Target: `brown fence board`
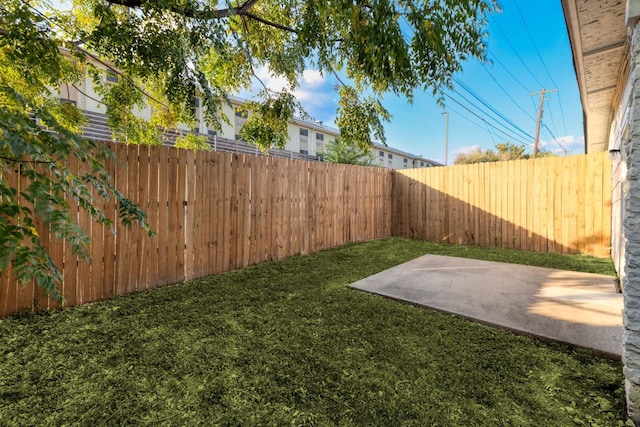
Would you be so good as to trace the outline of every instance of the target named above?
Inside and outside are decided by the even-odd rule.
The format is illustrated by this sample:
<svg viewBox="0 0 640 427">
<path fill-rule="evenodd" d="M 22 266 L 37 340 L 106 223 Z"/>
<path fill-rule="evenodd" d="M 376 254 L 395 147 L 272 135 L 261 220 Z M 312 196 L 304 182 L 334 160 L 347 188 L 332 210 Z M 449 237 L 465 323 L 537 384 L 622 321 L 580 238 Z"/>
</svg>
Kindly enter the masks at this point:
<svg viewBox="0 0 640 427">
<path fill-rule="evenodd" d="M 596 177 L 594 172 L 585 177 L 586 180 L 585 185 L 585 202 L 582 215 L 584 215 L 585 221 L 585 230 L 586 242 L 585 240 L 586 251 L 591 253 L 595 250 L 594 245 L 595 241 L 594 236 L 594 201 L 596 197 L 595 192 L 595 183 Z M 597 158 L 588 155 L 587 160 L 588 164 L 586 167 L 586 171 L 593 171 L 597 164 Z"/>
<path fill-rule="evenodd" d="M 0 304 L 0 315 L 5 316 L 14 313 L 17 309 L 17 293 L 18 287 L 22 285 L 16 282 L 13 276 L 10 263 L 8 267 L 0 276 Z M 3 178 L 11 188 L 16 188 L 19 180 L 19 173 L 17 165 L 14 164 L 7 168 L 2 170 Z"/>
<path fill-rule="evenodd" d="M 544 184 L 546 188 L 545 193 L 546 197 L 545 204 L 546 217 L 545 220 L 546 242 L 546 250 L 550 252 L 556 252 L 555 244 L 554 210 L 553 207 L 554 206 L 555 194 L 554 193 L 555 189 L 553 180 L 548 178 L 555 176 L 555 170 L 557 167 L 557 163 L 556 159 L 550 159 L 545 177 Z"/>
<path fill-rule="evenodd" d="M 138 147 L 138 168 L 139 166 L 136 196 L 136 202 L 147 212 L 149 212 L 153 203 L 154 196 L 150 194 L 150 170 L 149 146 L 143 145 Z M 150 249 L 150 243 L 148 238 L 144 232 L 139 226 L 132 227 L 133 235 L 138 240 L 138 244 L 135 256 L 137 260 L 133 267 L 137 264 L 136 285 L 136 289 L 141 290 L 149 289 Z"/>
<path fill-rule="evenodd" d="M 125 292 L 130 293 L 138 289 L 137 279 L 139 270 L 144 264 L 144 260 L 138 258 L 140 245 L 142 244 L 139 237 L 139 227 L 127 227 L 126 238 L 127 243 L 125 249 L 127 256 L 125 272 Z M 138 180 L 141 166 L 139 162 L 138 152 L 140 147 L 134 145 L 130 145 L 127 151 L 127 162 L 128 166 L 127 171 L 128 190 L 126 194 L 130 198 L 135 202 L 139 204 L 138 195 Z"/>
<path fill-rule="evenodd" d="M 149 156 L 149 181 L 148 202 L 147 219 L 151 228 L 157 233 L 159 229 L 158 224 L 161 207 L 159 191 L 159 170 L 162 160 L 159 156 L 160 151 L 151 149 L 148 154 Z M 148 280 L 147 284 L 149 288 L 154 288 L 158 286 L 160 282 L 160 256 L 159 239 L 145 236 L 148 247 Z"/>
<path fill-rule="evenodd" d="M 114 278 L 112 286 L 113 295 L 123 295 L 126 291 L 125 286 L 126 282 L 125 278 L 126 254 L 126 228 L 119 220 L 117 203 L 113 203 L 115 212 L 113 225 L 114 239 Z M 115 187 L 125 196 L 127 195 L 127 186 L 128 182 L 127 177 L 127 160 L 127 146 L 122 144 L 113 145 L 113 150 L 118 164 L 115 169 L 114 182 Z M 64 290 L 65 294 L 65 298 L 67 297 L 66 290 Z M 65 274 L 66 276 L 66 261 L 65 263 Z M 67 279 L 65 276 L 65 283 L 66 285 Z"/>
<path fill-rule="evenodd" d="M 611 257 L 611 240 L 610 235 L 612 227 L 612 188 L 613 182 L 611 162 L 608 157 L 603 155 L 599 159 L 602 166 L 595 168 L 596 179 L 597 179 L 594 193 L 600 198 L 601 202 L 596 204 L 594 201 L 595 217 L 594 224 L 600 226 L 600 230 L 598 233 L 594 228 L 594 236 L 597 236 L 600 232 L 602 236 L 599 240 L 598 245 L 594 249 L 593 255 L 604 257 Z"/>
<path fill-rule="evenodd" d="M 78 257 L 72 250 L 71 246 L 65 241 L 64 253 L 63 270 L 64 279 L 62 291 L 65 299 L 65 306 L 72 306 L 78 304 L 77 297 L 76 298 L 77 292 L 76 288 L 77 282 L 77 269 Z M 67 200 L 71 215 L 77 222 L 78 216 L 78 204 L 68 195 Z M 78 170 L 78 162 L 76 158 L 72 157 L 69 162 L 69 171 L 76 174 Z"/>
<path fill-rule="evenodd" d="M 579 236 L 576 243 L 576 251 L 580 253 L 584 253 L 586 240 L 585 233 L 586 228 L 585 211 L 584 213 L 585 204 L 582 204 L 576 207 L 576 222 L 577 236 Z M 586 193 L 585 189 L 586 181 L 586 175 L 585 177 L 587 157 L 586 155 L 580 155 L 577 160 L 576 188 L 578 200 L 585 200 Z"/>
<path fill-rule="evenodd" d="M 154 230 L 156 234 L 154 239 L 158 248 L 158 286 L 163 286 L 171 283 L 172 275 L 169 254 L 171 244 L 169 240 L 169 214 L 170 196 L 172 189 L 169 183 L 170 170 L 172 166 L 170 151 L 169 147 L 161 147 L 157 150 L 159 163 L 158 176 L 158 205 L 157 226 Z"/>
<path fill-rule="evenodd" d="M 178 171 L 178 150 L 170 150 L 169 154 L 168 163 L 169 169 L 167 177 L 167 192 L 168 196 L 167 201 L 167 218 L 166 239 L 165 243 L 167 248 L 167 273 L 168 277 L 167 284 L 173 284 L 179 282 L 178 267 L 178 244 L 177 237 L 178 231 L 179 213 L 182 212 L 182 196 L 178 194 L 178 182 L 179 178 Z"/>
<path fill-rule="evenodd" d="M 217 180 L 217 194 L 218 196 L 216 226 L 217 253 L 216 258 L 216 272 L 221 272 L 226 271 L 226 266 L 225 261 L 228 256 L 228 233 L 226 232 L 228 225 L 225 221 L 229 220 L 227 211 L 229 206 L 229 194 L 230 190 L 227 184 L 226 174 L 229 170 L 231 164 L 227 164 L 230 157 L 227 156 L 227 153 L 217 153 L 217 165 L 216 170 Z"/>
<path fill-rule="evenodd" d="M 205 186 L 203 191 L 204 195 L 207 199 L 207 209 L 203 216 L 203 220 L 207 223 L 206 234 L 206 243 L 207 247 L 206 264 L 206 271 L 212 274 L 216 274 L 216 257 L 217 247 L 216 230 L 218 219 L 217 213 L 218 203 L 218 185 L 216 173 L 216 154 L 213 152 L 208 152 L 205 164 L 207 171 L 205 178 Z"/>
<path fill-rule="evenodd" d="M 564 195 L 563 196 L 562 177 L 562 164 L 559 160 L 555 165 L 554 171 L 553 182 L 554 191 L 553 210 L 554 232 L 554 252 L 560 253 L 564 252 L 562 236 L 563 231 L 562 226 L 562 207 Z"/>
<path fill-rule="evenodd" d="M 16 302 L 18 310 L 30 311 L 34 301 L 34 295 L 35 291 L 33 281 L 23 282 L 17 289 L 16 296 Z M 29 184 L 29 181 L 27 177 L 20 173 L 18 175 L 18 188 L 19 192 L 24 192 Z M 33 206 L 24 199 L 25 198 L 20 197 L 21 203 L 32 211 L 33 211 Z M 26 238 L 22 240 L 25 244 L 30 245 Z"/>
<path fill-rule="evenodd" d="M 186 214 L 186 210 L 188 207 L 187 182 L 193 183 L 195 179 L 192 168 L 188 168 L 189 150 L 178 150 L 177 169 L 177 175 L 178 179 L 177 186 L 177 194 L 178 198 L 177 203 L 178 212 L 176 233 L 177 249 L 176 255 L 177 259 L 176 283 L 182 282 L 185 278 L 186 270 Z"/>
<path fill-rule="evenodd" d="M 238 251 L 238 244 L 239 236 L 242 232 L 239 221 L 239 212 L 240 196 L 242 183 L 239 176 L 239 169 L 242 158 L 243 155 L 235 154 L 231 155 L 230 169 L 231 179 L 230 206 L 229 229 L 229 259 L 226 268 L 229 271 L 237 269 L 239 264 L 237 257 Z"/>
</svg>

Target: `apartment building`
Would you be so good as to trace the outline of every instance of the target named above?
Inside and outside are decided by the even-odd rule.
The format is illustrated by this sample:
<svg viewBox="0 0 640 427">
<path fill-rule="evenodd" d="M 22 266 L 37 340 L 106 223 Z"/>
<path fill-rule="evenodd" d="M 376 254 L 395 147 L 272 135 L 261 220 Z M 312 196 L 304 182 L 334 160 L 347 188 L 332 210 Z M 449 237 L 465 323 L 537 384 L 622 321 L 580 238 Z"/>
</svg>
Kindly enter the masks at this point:
<svg viewBox="0 0 640 427">
<path fill-rule="evenodd" d="M 229 119 L 228 123 L 221 122 L 221 129 L 216 129 L 206 123 L 200 101 L 196 99 L 196 126 L 191 128 L 181 124 L 177 132 L 169 132 L 165 141 L 166 145 L 173 145 L 177 136 L 181 134 L 190 133 L 203 135 L 215 151 L 231 151 L 249 154 L 262 154 L 256 146 L 241 139 L 239 132 L 251 113 L 242 107 L 244 102 L 241 98 L 231 98 L 230 105 L 222 104 L 222 111 Z M 339 137 L 339 130 L 324 125 L 319 121 L 304 120 L 300 118 L 292 118 L 288 124 L 288 141 L 283 149 L 274 148 L 268 153 L 274 156 L 316 161 L 321 161 L 325 146 Z M 99 139 L 111 139 L 112 135 L 108 126 L 105 106 L 100 101 L 100 95 L 95 92 L 91 78 L 87 77 L 75 87 L 67 85 L 60 88 L 60 98 L 73 103 L 87 115 L 89 123 L 84 132 L 87 137 Z M 373 152 L 377 155 L 373 165 L 396 169 L 442 166 L 437 162 L 381 144 L 375 144 Z M 152 113 L 151 106 L 134 111 L 137 116 L 150 121 Z M 106 82 L 118 82 L 118 76 L 105 70 L 104 77 Z"/>
<path fill-rule="evenodd" d="M 419 156 L 387 146 L 376 143 L 374 145 L 373 151 L 376 156 L 375 165 L 381 166 L 394 169 L 417 168 L 443 166 L 442 164 Z"/>
</svg>

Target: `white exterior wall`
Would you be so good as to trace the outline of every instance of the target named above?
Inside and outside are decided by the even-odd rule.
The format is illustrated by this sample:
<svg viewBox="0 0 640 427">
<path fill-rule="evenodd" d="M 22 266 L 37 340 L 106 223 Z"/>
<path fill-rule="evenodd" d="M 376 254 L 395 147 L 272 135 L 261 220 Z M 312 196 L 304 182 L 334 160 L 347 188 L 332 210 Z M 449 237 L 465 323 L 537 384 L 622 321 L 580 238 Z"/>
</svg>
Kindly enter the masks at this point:
<svg viewBox="0 0 640 427">
<path fill-rule="evenodd" d="M 102 99 L 100 95 L 95 92 L 93 83 L 90 77 L 85 77 L 86 87 L 84 91 L 88 97 L 85 97 L 85 105 L 84 110 L 92 112 L 96 112 L 104 114 L 106 110 L 105 106 L 96 100 Z"/>
<path fill-rule="evenodd" d="M 612 240 L 611 244 L 612 248 L 611 252 L 613 261 L 617 272 L 622 282 L 624 275 L 625 249 L 625 240 L 623 226 L 623 215 L 624 197 L 623 184 L 626 179 L 627 171 L 627 166 L 623 158 L 622 148 L 626 146 L 630 143 L 630 134 L 629 123 L 631 111 L 631 92 L 632 86 L 631 82 L 635 79 L 635 69 L 625 84 L 625 87 L 622 93 L 620 105 L 616 106 L 616 113 L 612 122 L 608 148 L 612 162 Z"/>
<path fill-rule="evenodd" d="M 324 135 L 323 143 L 325 147 L 330 142 L 335 141 L 338 135 L 336 130 L 326 127 L 321 128 L 312 123 L 305 124 L 301 124 L 297 121 L 288 123 L 288 133 L 289 139 L 285 147 L 286 150 L 298 152 L 302 149 L 300 142 L 300 129 L 306 129 L 308 132 L 308 154 L 313 155 L 321 155 L 323 150 L 319 150 L 317 136 L 318 133 Z"/>
<path fill-rule="evenodd" d="M 299 139 L 299 127 L 289 122 L 287 126 L 288 128 L 288 141 L 285 147 L 285 151 L 286 150 L 294 152 L 299 152 L 300 148 Z"/>
<path fill-rule="evenodd" d="M 221 121 L 221 129 L 217 131 L 219 136 L 224 137 L 230 139 L 234 139 L 235 137 L 234 126 L 235 108 L 229 106 L 225 103 L 223 103 L 222 108 L 223 113 L 225 114 L 229 121 L 229 123 L 225 123 L 224 121 Z"/>
</svg>

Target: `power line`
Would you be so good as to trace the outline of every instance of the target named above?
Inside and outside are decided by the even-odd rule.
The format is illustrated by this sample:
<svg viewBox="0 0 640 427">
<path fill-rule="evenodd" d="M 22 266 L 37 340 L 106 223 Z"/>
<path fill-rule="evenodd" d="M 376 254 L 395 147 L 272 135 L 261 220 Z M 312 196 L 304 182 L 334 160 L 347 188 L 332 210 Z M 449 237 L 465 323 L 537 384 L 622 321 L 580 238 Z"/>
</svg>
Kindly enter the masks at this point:
<svg viewBox="0 0 640 427">
<path fill-rule="evenodd" d="M 491 129 L 487 123 L 485 121 L 485 126 L 484 126 L 473 120 L 456 109 L 451 107 L 449 104 L 446 108 L 450 111 L 455 113 L 477 127 L 488 132 L 495 146 L 496 143 L 493 132 L 491 132 Z"/>
<path fill-rule="evenodd" d="M 516 124 L 494 108 L 493 106 L 483 99 L 467 86 L 465 84 L 454 78 L 454 80 L 468 92 L 495 114 L 499 116 L 503 120 L 518 130 L 526 136 L 530 138 L 533 138 L 520 128 Z M 501 88 L 519 108 L 521 108 L 517 103 L 500 84 L 493 76 L 491 76 Z M 454 90 L 454 92 L 461 96 L 467 102 L 480 110 L 481 110 L 458 92 Z M 485 111 L 485 114 L 497 123 L 504 127 L 506 129 L 510 130 L 493 117 L 489 116 Z M 401 33 L 404 39 L 408 42 L 409 37 L 405 32 L 401 30 Z M 409 27 L 411 26 L 403 14 L 402 18 Z M 476 116 L 488 124 L 486 121 L 476 114 L 471 112 Z M 462 106 L 469 111 L 471 111 L 460 103 L 454 100 L 454 101 Z M 512 135 L 509 139 L 513 139 Z M 505 135 L 509 135 L 505 133 Z"/>
<path fill-rule="evenodd" d="M 553 141 L 561 148 L 564 153 L 565 157 L 568 153 L 568 150 L 562 145 L 558 139 L 548 127 L 543 121 L 542 125 L 545 129 L 546 128 L 551 136 Z"/>
<path fill-rule="evenodd" d="M 493 23 L 501 34 L 516 56 L 520 61 L 524 67 L 539 85 L 543 87 L 544 85 L 530 69 L 520 55 L 502 29 L 495 19 Z"/>
<path fill-rule="evenodd" d="M 455 83 L 462 87 L 466 91 L 470 94 L 477 100 L 482 103 L 485 107 L 489 108 L 493 113 L 497 115 L 503 120 L 526 137 L 531 139 L 535 138 L 529 134 L 502 113 L 500 112 L 477 94 L 461 81 L 454 77 L 453 79 Z"/>
<path fill-rule="evenodd" d="M 559 87 L 553 78 L 538 48 L 534 38 L 531 33 L 525 19 L 523 14 L 518 4 L 518 0 L 516 0 L 513 2 L 520 17 L 523 23 L 525 29 L 533 46 L 536 53 L 539 58 L 546 73 L 554 87 Z M 558 94 L 558 99 L 560 107 L 561 116 L 565 134 L 567 133 L 566 128 L 566 123 L 563 109 L 562 104 L 561 98 Z M 555 129 L 555 123 L 554 126 Z"/>
<path fill-rule="evenodd" d="M 483 118 L 476 113 L 472 111 L 469 108 L 462 106 L 466 109 L 479 118 L 484 122 L 489 124 L 493 128 L 512 139 L 522 138 L 522 137 L 514 133 L 511 129 L 494 117 L 489 114 L 480 107 L 476 105 L 466 97 L 462 94 L 458 92 L 453 92 L 460 97 L 470 105 L 484 114 L 490 119 L 495 122 L 499 126 L 500 126 L 505 130 L 502 130 L 490 123 L 484 118 Z M 522 142 L 522 139 L 518 140 Z"/>
<path fill-rule="evenodd" d="M 530 89 L 528 88 L 516 77 L 511 72 L 508 67 L 505 66 L 489 48 L 487 48 L 487 52 L 491 55 L 493 60 L 504 68 L 504 69 L 514 81 L 520 85 L 526 92 L 530 92 Z"/>
<path fill-rule="evenodd" d="M 487 130 L 491 138 L 494 145 L 495 147 L 497 144 L 497 143 L 494 137 L 494 136 L 493 132 L 492 132 L 490 127 L 485 123 L 486 127 Z"/>
<path fill-rule="evenodd" d="M 565 135 L 567 135 L 568 134 L 566 124 L 564 112 L 561 99 L 562 99 L 558 94 L 558 100 L 560 108 L 562 122 Z"/>
<path fill-rule="evenodd" d="M 513 2 L 522 21 L 525 29 L 531 41 L 535 51 L 541 62 L 543 67 L 551 81 L 554 86 L 558 87 L 550 73 L 543 58 L 542 57 L 528 26 L 518 5 L 518 1 L 517 0 Z"/>
<path fill-rule="evenodd" d="M 499 87 L 507 96 L 514 104 L 518 108 L 528 117 L 532 120 L 535 121 L 536 119 L 527 112 L 506 90 L 491 73 L 484 63 L 482 65 L 484 69 Z"/>
<path fill-rule="evenodd" d="M 550 146 L 551 142 L 548 143 L 541 147 L 540 152 L 542 153 L 546 153 L 553 154 L 553 152 Z M 543 131 L 546 136 L 549 140 L 558 143 L 552 135 L 550 135 L 550 130 L 547 128 L 543 128 Z M 563 149 L 564 155 L 567 155 L 566 150 Z"/>
<path fill-rule="evenodd" d="M 484 118 L 480 116 L 462 103 L 454 98 L 451 94 L 447 94 L 447 97 L 452 101 L 460 106 L 489 126 L 498 132 L 502 134 L 507 137 L 507 139 L 519 142 L 524 144 L 529 145 L 528 143 L 523 141 L 520 136 L 515 136 L 514 134 L 510 134 L 490 123 Z M 456 93 L 459 95 L 468 102 L 469 102 L 463 95 Z"/>
<path fill-rule="evenodd" d="M 552 125 L 555 132 L 558 133 L 556 124 L 555 123 L 554 115 L 553 115 L 549 98 L 546 99 L 547 108 L 549 112 L 549 116 L 551 119 Z"/>
<path fill-rule="evenodd" d="M 507 126 L 470 101 L 463 95 L 454 89 L 453 91 L 468 103 L 480 111 L 508 131 L 508 133 L 496 127 L 454 98 L 449 93 L 447 97 L 484 122 L 495 145 L 495 140 L 490 130 L 492 128 L 504 135 L 511 140 L 515 140 L 525 145 L 531 146 L 531 144 L 523 141 L 520 136 L 515 135 L 519 133 L 530 139 L 534 139 L 532 136 L 481 97 L 467 85 L 454 77 L 454 82 L 460 86 L 478 101 L 517 132 L 515 132 Z M 535 119 L 525 110 L 521 106 L 506 90 L 483 64 L 484 69 L 507 96 L 526 116 L 535 121 Z M 509 69 L 496 57 L 495 59 L 507 72 L 525 91 L 529 91 L 519 79 L 513 75 Z M 530 71 L 511 43 L 508 42 L 524 66 Z M 452 110 L 466 119 L 476 126 L 482 127 L 457 111 Z M 408 42 L 410 38 L 406 32 L 401 30 L 402 37 Z M 402 17 L 406 24 L 411 27 L 404 15 Z M 499 29 L 504 37 L 504 33 L 500 27 Z"/>
</svg>

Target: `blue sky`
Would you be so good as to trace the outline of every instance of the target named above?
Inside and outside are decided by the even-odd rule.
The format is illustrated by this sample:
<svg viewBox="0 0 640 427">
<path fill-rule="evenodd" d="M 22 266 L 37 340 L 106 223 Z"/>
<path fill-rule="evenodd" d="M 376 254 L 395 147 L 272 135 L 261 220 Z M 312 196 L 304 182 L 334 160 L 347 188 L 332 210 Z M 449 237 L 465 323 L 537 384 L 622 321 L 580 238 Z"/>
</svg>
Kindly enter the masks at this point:
<svg viewBox="0 0 640 427">
<path fill-rule="evenodd" d="M 561 154 L 584 154 L 584 143 L 582 111 L 567 33 L 560 0 L 540 0 L 536 1 L 502 0 L 501 5 L 502 12 L 490 17 L 488 45 L 488 65 L 475 60 L 464 63 L 463 72 L 455 76 L 457 82 L 452 97 L 508 135 L 500 133 L 450 99 L 446 99 L 446 108 L 439 107 L 430 93 L 417 91 L 413 105 L 405 99 L 392 96 L 385 97 L 384 105 L 394 117 L 385 126 L 388 145 L 444 163 L 445 155 L 445 111 L 449 111 L 449 164 L 459 152 L 467 152 L 476 147 L 486 149 L 506 141 L 518 144 L 532 144 L 540 96 L 529 93 L 558 88 L 558 92 L 548 94 L 544 103 L 543 128 L 540 137 L 542 149 Z M 309 114 L 331 126 L 335 117 L 337 96 L 333 89 L 335 78 L 322 76 L 309 69 L 301 80 L 297 95 Z M 480 111 L 490 111 L 474 95 L 478 97 L 512 123 L 501 126 Z M 271 87 L 278 88 L 278 79 L 270 79 L 267 72 L 262 75 Z M 480 110 L 464 99 L 481 106 Z M 490 116 L 497 117 L 496 113 L 489 112 Z M 527 145 L 527 152 L 533 149 Z"/>
</svg>

